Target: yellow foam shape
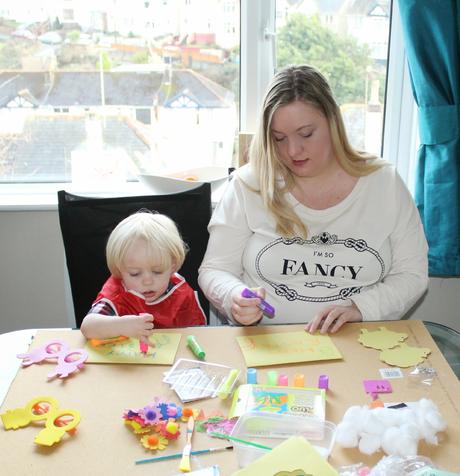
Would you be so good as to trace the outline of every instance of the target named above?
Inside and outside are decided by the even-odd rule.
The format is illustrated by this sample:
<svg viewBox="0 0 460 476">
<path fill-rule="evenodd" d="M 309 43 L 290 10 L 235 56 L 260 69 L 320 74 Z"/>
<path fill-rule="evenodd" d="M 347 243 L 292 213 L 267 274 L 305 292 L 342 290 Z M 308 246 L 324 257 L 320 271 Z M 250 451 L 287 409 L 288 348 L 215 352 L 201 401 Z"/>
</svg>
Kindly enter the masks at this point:
<svg viewBox="0 0 460 476">
<path fill-rule="evenodd" d="M 56 443 L 58 443 L 64 434 L 74 429 L 80 423 L 80 414 L 77 410 L 67 409 L 61 410 L 57 409 L 48 414 L 48 418 L 46 422 L 45 429 L 41 430 L 33 441 L 37 444 L 45 446 L 51 446 Z M 56 426 L 56 421 L 63 416 L 71 416 L 73 419 L 62 426 Z"/>
<path fill-rule="evenodd" d="M 0 417 L 6 430 L 22 428 L 28 425 L 32 422 L 34 422 L 47 419 L 50 412 L 58 408 L 58 401 L 52 397 L 46 396 L 39 396 L 29 401 L 25 407 L 8 410 L 4 413 L 0 414 Z M 49 408 L 47 413 L 34 413 L 34 406 L 40 403 L 49 403 Z"/>
<path fill-rule="evenodd" d="M 431 352 L 431 350 L 427 348 L 415 347 L 411 347 L 403 343 L 391 349 L 386 349 L 381 352 L 379 356 L 380 360 L 390 365 L 401 367 L 408 367 L 416 365 L 422 362 Z"/>
<path fill-rule="evenodd" d="M 370 332 L 366 329 L 361 329 L 361 334 L 358 339 L 359 342 L 366 347 L 373 348 L 377 350 L 389 349 L 394 347 L 407 338 L 408 336 L 407 334 L 390 331 L 384 327 L 379 327 L 377 331 L 372 331 Z"/>
</svg>

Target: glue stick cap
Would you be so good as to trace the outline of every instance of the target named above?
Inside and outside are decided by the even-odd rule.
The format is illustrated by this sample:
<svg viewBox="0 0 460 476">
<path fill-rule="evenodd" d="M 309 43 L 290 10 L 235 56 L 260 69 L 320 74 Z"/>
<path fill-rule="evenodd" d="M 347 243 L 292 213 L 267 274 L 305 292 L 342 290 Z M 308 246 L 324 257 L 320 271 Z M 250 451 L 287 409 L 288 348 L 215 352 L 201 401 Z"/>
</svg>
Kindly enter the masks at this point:
<svg viewBox="0 0 460 476">
<path fill-rule="evenodd" d="M 248 368 L 247 371 L 247 383 L 250 384 L 257 384 L 257 370 L 254 368 Z"/>
<path fill-rule="evenodd" d="M 274 386 L 276 386 L 278 382 L 278 372 L 275 370 L 271 370 L 267 372 L 267 385 Z"/>
</svg>

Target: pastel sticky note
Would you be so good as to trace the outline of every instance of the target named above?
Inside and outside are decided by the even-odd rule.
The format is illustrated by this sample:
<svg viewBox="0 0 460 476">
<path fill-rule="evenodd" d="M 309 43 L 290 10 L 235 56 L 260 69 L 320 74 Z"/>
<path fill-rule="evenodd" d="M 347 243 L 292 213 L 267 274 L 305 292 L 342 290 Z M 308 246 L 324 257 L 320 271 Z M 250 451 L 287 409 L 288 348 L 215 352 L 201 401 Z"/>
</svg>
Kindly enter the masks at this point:
<svg viewBox="0 0 460 476">
<path fill-rule="evenodd" d="M 415 347 L 411 347 L 403 343 L 398 346 L 391 349 L 386 349 L 381 352 L 379 356 L 380 360 L 390 365 L 394 365 L 400 367 L 408 367 L 416 365 L 422 362 L 431 352 L 431 350 L 427 348 Z"/>
<path fill-rule="evenodd" d="M 379 350 L 388 349 L 394 347 L 405 340 L 408 336 L 407 334 L 390 331 L 383 326 L 379 327 L 377 331 L 369 331 L 366 329 L 361 329 L 361 333 L 358 340 L 362 345 Z"/>
</svg>

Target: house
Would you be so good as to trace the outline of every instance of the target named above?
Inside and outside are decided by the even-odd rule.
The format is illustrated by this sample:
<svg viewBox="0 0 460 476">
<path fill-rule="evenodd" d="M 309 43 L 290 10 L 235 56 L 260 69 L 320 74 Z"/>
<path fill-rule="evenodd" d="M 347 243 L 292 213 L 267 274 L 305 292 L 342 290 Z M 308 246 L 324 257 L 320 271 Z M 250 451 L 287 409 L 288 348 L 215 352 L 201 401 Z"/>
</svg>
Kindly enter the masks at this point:
<svg viewBox="0 0 460 476">
<path fill-rule="evenodd" d="M 237 122 L 235 101 L 232 93 L 209 79 L 191 70 L 166 69 L 162 71 L 128 72 L 0 72 L 0 111 L 2 122 L 9 125 L 0 132 L 3 148 L 0 158 L 3 174 L 10 181 L 72 181 L 72 160 L 86 151 L 88 156 L 123 156 L 128 163 L 126 179 L 131 179 L 140 171 L 152 171 L 157 167 L 186 160 L 189 167 L 198 166 L 201 160 L 218 165 L 231 157 Z"/>
</svg>

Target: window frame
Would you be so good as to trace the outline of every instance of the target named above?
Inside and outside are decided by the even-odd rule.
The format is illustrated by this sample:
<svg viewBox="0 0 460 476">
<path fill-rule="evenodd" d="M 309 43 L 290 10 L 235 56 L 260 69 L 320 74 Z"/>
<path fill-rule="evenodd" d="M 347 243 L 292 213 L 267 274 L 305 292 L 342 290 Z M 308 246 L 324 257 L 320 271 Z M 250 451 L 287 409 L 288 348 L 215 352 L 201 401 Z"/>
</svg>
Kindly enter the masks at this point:
<svg viewBox="0 0 460 476">
<path fill-rule="evenodd" d="M 417 131 L 416 108 L 411 89 L 410 80 L 404 48 L 402 30 L 397 2 L 393 0 L 390 31 L 385 113 L 383 136 L 382 157 L 394 165 L 411 190 L 413 189 L 414 167 L 417 143 Z M 240 132 L 251 133 L 255 131 L 260 107 L 266 88 L 274 73 L 276 64 L 275 31 L 276 0 L 240 0 Z M 77 194 L 86 193 L 97 195 L 98 191 L 77 189 L 70 183 L 44 183 L 40 184 L 0 184 L 0 209 L 28 209 L 32 208 L 47 209 L 55 207 L 57 203 L 56 191 L 62 188 Z M 128 183 L 119 190 L 110 190 L 98 193 L 105 195 L 136 194 L 146 193 L 138 182 Z"/>
<path fill-rule="evenodd" d="M 412 92 L 403 39 L 402 25 L 396 1 L 392 1 L 388 60 L 382 147 L 382 158 L 394 165 L 412 192 L 414 185 L 414 168 L 418 141 L 416 107 Z M 275 0 L 241 0 L 241 60 L 240 69 L 242 90 L 240 96 L 241 132 L 254 132 L 257 116 L 264 92 L 275 70 L 274 53 L 276 35 L 269 33 L 275 31 Z M 252 15 L 252 26 L 257 18 L 259 28 L 253 28 L 248 32 L 243 28 L 244 22 L 249 23 L 243 14 Z M 262 71 L 256 70 L 260 57 L 268 58 L 268 63 Z M 247 91 L 242 91 L 245 84 L 250 86 Z M 250 77 L 256 79 L 250 84 Z M 271 15 L 268 8 L 272 9 Z"/>
</svg>

